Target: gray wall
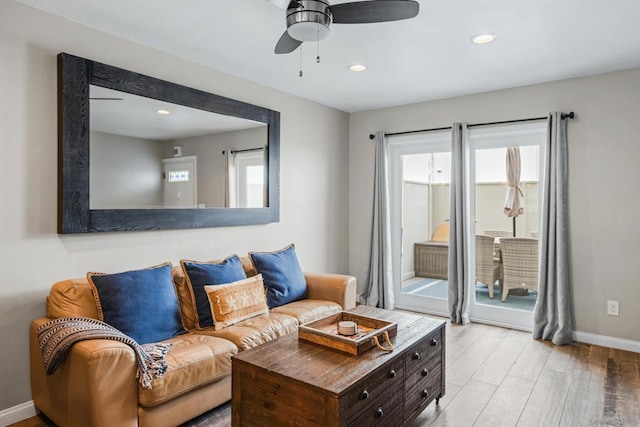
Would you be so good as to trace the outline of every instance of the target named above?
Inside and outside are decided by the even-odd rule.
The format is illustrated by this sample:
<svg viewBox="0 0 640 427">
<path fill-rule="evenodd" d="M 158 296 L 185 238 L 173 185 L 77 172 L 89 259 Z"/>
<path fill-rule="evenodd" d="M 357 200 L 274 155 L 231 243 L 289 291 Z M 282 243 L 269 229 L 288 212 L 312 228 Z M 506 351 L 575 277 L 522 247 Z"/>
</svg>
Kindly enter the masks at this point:
<svg viewBox="0 0 640 427">
<path fill-rule="evenodd" d="M 0 186 L 3 202 L 0 212 L 0 257 L 4 266 L 0 278 L 0 410 L 29 401 L 28 330 L 30 321 L 45 314 L 45 299 L 53 282 L 73 277 L 83 277 L 87 271 L 115 272 L 151 266 L 166 261 L 177 263 L 182 258 L 206 260 L 221 258 L 233 253 L 245 256 L 249 250 L 273 250 L 294 242 L 304 271 L 348 272 L 348 114 L 261 86 L 168 54 L 36 10 L 12 1 L 3 1 L 0 14 L 0 94 L 0 148 L 6 156 Z M 57 197 L 57 96 L 56 55 L 62 51 L 217 94 L 281 111 L 281 222 L 267 225 L 205 229 L 74 235 L 56 235 Z"/>
<path fill-rule="evenodd" d="M 393 132 L 447 126 L 457 121 L 476 123 L 544 116 L 551 111 L 576 111 L 577 117 L 569 123 L 569 199 L 575 329 L 581 332 L 640 341 L 640 312 L 637 308 L 640 292 L 637 282 L 640 275 L 640 264 L 637 259 L 640 231 L 636 219 L 640 207 L 636 187 L 640 179 L 640 150 L 637 144 L 640 127 L 640 68 L 625 71 L 478 94 L 355 114 L 351 114 L 350 125 L 349 216 L 350 270 L 361 283 L 366 276 L 370 222 L 374 149 L 368 134 L 378 130 Z M 606 300 L 620 300 L 620 317 L 611 317 L 606 314 Z"/>
<path fill-rule="evenodd" d="M 128 209 L 158 207 L 163 205 L 163 182 L 162 177 L 163 169 L 162 160 L 164 153 L 164 144 L 158 141 L 111 134 L 100 132 L 90 132 L 90 209 Z"/>
</svg>

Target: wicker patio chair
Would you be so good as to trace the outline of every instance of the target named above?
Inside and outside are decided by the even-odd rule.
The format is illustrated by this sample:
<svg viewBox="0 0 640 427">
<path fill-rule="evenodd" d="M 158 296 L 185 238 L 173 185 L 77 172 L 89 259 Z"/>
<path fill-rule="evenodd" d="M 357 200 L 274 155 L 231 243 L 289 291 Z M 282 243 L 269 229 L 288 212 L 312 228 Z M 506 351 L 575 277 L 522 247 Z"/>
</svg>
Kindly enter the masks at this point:
<svg viewBox="0 0 640 427">
<path fill-rule="evenodd" d="M 490 299 L 493 299 L 494 295 L 494 286 L 496 281 L 502 281 L 501 272 L 501 266 L 499 260 L 494 257 L 494 238 L 486 235 L 476 235 L 476 284 L 481 283 L 487 285 Z M 502 284 L 499 288 L 502 289 Z"/>
<path fill-rule="evenodd" d="M 538 290 L 538 240 L 529 238 L 501 238 L 501 245 L 503 276 L 502 303 L 506 300 L 510 289 L 517 289 Z"/>
<path fill-rule="evenodd" d="M 512 237 L 513 237 L 513 231 L 509 230 L 485 230 L 484 234 L 495 238 Z"/>
<path fill-rule="evenodd" d="M 434 242 L 449 242 L 449 230 L 450 230 L 448 221 L 437 226 L 432 235 L 431 241 Z"/>
</svg>

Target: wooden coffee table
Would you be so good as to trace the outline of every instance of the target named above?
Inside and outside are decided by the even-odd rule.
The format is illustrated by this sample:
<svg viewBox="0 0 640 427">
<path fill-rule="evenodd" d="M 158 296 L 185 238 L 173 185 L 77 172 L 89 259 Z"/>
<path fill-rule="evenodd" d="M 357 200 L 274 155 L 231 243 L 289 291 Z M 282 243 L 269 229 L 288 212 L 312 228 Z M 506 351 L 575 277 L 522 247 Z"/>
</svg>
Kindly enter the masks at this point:
<svg viewBox="0 0 640 427">
<path fill-rule="evenodd" d="M 397 336 L 392 340 L 394 351 L 388 354 L 374 348 L 356 356 L 299 339 L 297 334 L 292 334 L 235 355 L 232 359 L 232 426 L 239 426 L 328 426 L 401 425 L 415 418 L 434 400 L 439 400 L 445 393 L 445 322 L 414 315 L 362 306 L 348 310 L 365 316 L 396 322 L 398 326 Z"/>
</svg>

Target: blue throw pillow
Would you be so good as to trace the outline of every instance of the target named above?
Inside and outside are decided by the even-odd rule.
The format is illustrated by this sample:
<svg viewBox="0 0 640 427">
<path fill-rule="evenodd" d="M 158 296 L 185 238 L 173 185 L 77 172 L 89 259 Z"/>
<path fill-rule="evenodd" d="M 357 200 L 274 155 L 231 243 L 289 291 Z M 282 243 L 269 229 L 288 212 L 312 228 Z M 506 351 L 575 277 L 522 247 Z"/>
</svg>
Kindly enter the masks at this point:
<svg viewBox="0 0 640 427">
<path fill-rule="evenodd" d="M 247 278 L 245 271 L 239 258 L 237 255 L 233 255 L 220 262 L 201 262 L 186 260 L 180 260 L 181 265 L 191 289 L 196 309 L 196 326 L 199 330 L 214 324 L 210 308 L 208 296 L 204 288 L 205 285 L 217 285 L 230 283 Z"/>
<path fill-rule="evenodd" d="M 172 267 L 169 262 L 161 265 L 147 269 L 111 274 L 88 273 L 87 278 L 91 285 L 98 309 L 99 319 L 109 324 L 135 340 L 140 344 L 153 343 L 174 337 L 185 332 L 181 322 L 177 295 L 172 278 Z"/>
<path fill-rule="evenodd" d="M 306 282 L 297 258 L 294 245 L 292 244 L 281 250 L 274 252 L 250 252 L 250 256 L 258 272 L 262 274 L 265 286 L 267 290 L 267 304 L 269 308 L 277 307 L 287 303 L 305 298 L 307 294 L 307 289 Z"/>
</svg>

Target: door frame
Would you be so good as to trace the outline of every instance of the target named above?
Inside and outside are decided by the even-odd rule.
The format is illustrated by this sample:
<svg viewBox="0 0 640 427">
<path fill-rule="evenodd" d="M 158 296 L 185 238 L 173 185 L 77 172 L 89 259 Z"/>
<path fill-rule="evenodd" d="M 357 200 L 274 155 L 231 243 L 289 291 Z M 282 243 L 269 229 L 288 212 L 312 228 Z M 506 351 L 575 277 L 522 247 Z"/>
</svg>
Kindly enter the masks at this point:
<svg viewBox="0 0 640 427">
<path fill-rule="evenodd" d="M 193 194 L 194 208 L 198 207 L 197 167 L 197 156 L 186 156 L 182 157 L 167 158 L 162 159 L 163 167 L 163 173 L 164 175 L 165 165 L 169 165 L 177 163 L 193 163 L 193 179 L 190 179 L 193 189 Z M 165 191 L 165 187 L 168 181 L 168 177 L 163 175 L 163 204 L 164 206 Z"/>
<path fill-rule="evenodd" d="M 539 195 L 538 200 L 542 201 L 542 181 L 544 166 L 547 122 L 531 122 L 476 127 L 468 129 L 469 167 L 466 186 L 469 190 L 470 214 L 473 219 L 476 214 L 476 182 L 475 178 L 476 162 L 476 150 L 480 149 L 503 148 L 514 146 L 539 146 L 539 157 L 538 164 L 539 176 L 538 187 Z M 470 288 L 468 294 L 470 298 L 469 308 L 471 321 L 522 330 L 531 332 L 533 325 L 533 312 L 505 307 L 498 307 L 476 304 L 475 297 L 475 268 L 469 268 L 470 274 Z M 468 257 L 470 264 L 475 265 L 475 240 L 466 243 L 469 252 Z M 475 239 L 476 232 L 475 221 L 469 221 L 470 227 L 469 239 Z M 538 217 L 539 228 L 543 218 Z M 499 294 L 493 298 L 500 298 Z"/>
<path fill-rule="evenodd" d="M 450 152 L 451 142 L 451 130 L 438 131 L 400 135 L 388 137 L 387 144 L 388 152 L 390 217 L 392 262 L 392 281 L 394 285 L 394 295 L 396 308 L 432 314 L 449 316 L 448 300 L 436 298 L 403 295 L 401 291 L 402 285 L 402 237 L 403 179 L 402 156 L 416 154 L 427 154 L 437 152 Z"/>
</svg>

